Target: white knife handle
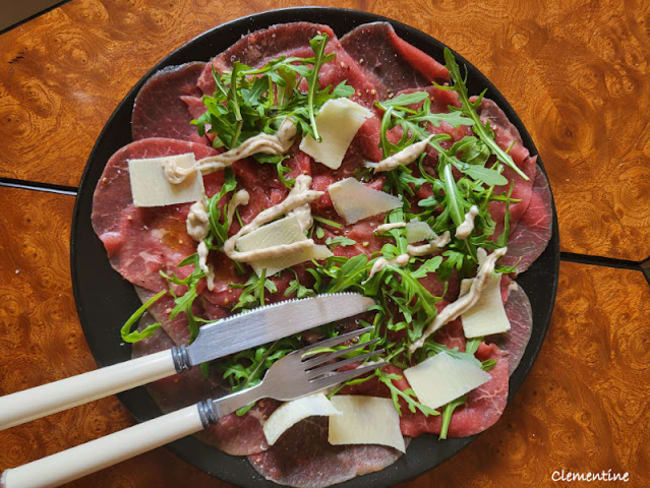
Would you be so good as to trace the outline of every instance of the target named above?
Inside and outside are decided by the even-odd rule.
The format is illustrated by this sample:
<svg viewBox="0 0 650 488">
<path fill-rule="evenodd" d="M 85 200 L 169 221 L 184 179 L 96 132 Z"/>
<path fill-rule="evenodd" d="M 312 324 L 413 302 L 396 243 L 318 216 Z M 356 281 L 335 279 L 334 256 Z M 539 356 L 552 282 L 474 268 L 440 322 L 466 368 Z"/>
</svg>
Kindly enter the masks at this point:
<svg viewBox="0 0 650 488">
<path fill-rule="evenodd" d="M 4 429 L 45 416 L 116 393 L 166 377 L 176 373 L 172 350 L 166 350 L 58 381 L 0 397 L 0 430 Z"/>
<path fill-rule="evenodd" d="M 4 488 L 44 488 L 57 486 L 102 469 L 183 437 L 202 430 L 203 426 L 197 404 L 94 440 L 86 443 L 15 468 L 5 470 L 0 479 L 0 486 Z"/>
</svg>

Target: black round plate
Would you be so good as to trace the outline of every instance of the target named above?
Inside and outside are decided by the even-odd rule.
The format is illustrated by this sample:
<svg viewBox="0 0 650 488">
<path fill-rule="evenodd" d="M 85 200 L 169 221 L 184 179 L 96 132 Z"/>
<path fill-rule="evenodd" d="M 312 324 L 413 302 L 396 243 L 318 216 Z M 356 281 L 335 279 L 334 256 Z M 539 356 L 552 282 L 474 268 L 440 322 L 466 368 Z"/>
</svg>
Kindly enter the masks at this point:
<svg viewBox="0 0 650 488">
<path fill-rule="evenodd" d="M 104 248 L 91 227 L 91 214 L 94 189 L 107 161 L 114 152 L 131 141 L 130 117 L 135 95 L 148 77 L 163 67 L 197 60 L 206 61 L 238 40 L 243 34 L 275 24 L 296 21 L 310 21 L 329 25 L 339 37 L 360 24 L 377 21 L 390 21 L 399 36 L 437 59 L 442 60 L 444 44 L 413 28 L 387 18 L 359 11 L 329 8 L 309 7 L 276 10 L 253 15 L 224 24 L 202 34 L 167 56 L 138 82 L 115 110 L 100 135 L 91 153 L 83 175 L 75 207 L 71 238 L 71 263 L 73 287 L 80 321 L 90 348 L 99 366 L 105 366 L 130 359 L 130 347 L 121 343 L 119 328 L 140 304 L 131 285 L 111 268 Z M 559 244 L 556 213 L 553 205 L 553 236 L 543 255 L 517 280 L 527 293 L 531 301 L 534 319 L 532 336 L 520 365 L 510 379 L 509 399 L 515 394 L 531 368 L 540 348 L 550 321 L 556 292 L 559 266 Z M 406 454 L 391 466 L 379 472 L 363 476 L 339 485 L 349 487 L 389 487 L 433 468 L 471 442 L 473 437 L 439 441 L 432 436 L 426 435 L 413 440 Z M 234 484 L 254 488 L 278 486 L 264 479 L 251 468 L 245 457 L 231 457 L 191 436 L 170 444 L 169 448 L 184 459 L 210 474 Z M 467 83 L 470 93 L 478 93 L 487 87 L 486 95 L 498 104 L 521 133 L 524 145 L 535 155 L 537 150 L 524 126 L 505 99 L 488 79 L 462 57 L 456 54 L 458 62 L 467 66 L 469 73 Z M 159 416 L 161 412 L 143 387 L 117 395 L 137 420 L 142 421 Z"/>
</svg>

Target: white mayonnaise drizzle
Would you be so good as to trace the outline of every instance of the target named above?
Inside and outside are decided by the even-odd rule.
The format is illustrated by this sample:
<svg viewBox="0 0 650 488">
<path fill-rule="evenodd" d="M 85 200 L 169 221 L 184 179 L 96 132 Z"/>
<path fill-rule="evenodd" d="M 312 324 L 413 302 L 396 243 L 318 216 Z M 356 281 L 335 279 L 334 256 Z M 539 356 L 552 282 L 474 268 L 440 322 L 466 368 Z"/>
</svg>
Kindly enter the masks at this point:
<svg viewBox="0 0 650 488">
<path fill-rule="evenodd" d="M 392 259 L 388 260 L 382 257 L 378 258 L 373 265 L 370 271 L 368 278 L 364 282 L 369 281 L 374 275 L 382 270 L 389 265 L 396 265 L 400 267 L 404 266 L 408 263 L 411 256 L 408 254 L 401 254 Z"/>
<path fill-rule="evenodd" d="M 233 260 L 241 262 L 249 262 L 281 256 L 293 253 L 297 251 L 310 248 L 315 245 L 313 239 L 308 239 L 289 244 L 274 246 L 267 248 L 243 252 L 235 250 L 237 239 L 247 234 L 282 215 L 286 215 L 292 211 L 298 210 L 299 219 L 311 225 L 310 203 L 323 195 L 323 192 L 309 189 L 311 182 L 311 177 L 307 175 L 298 175 L 294 187 L 285 200 L 261 212 L 248 224 L 244 226 L 224 243 L 223 252 Z"/>
<path fill-rule="evenodd" d="M 378 226 L 374 229 L 373 233 L 379 233 L 386 232 L 393 229 L 398 228 L 402 228 L 406 226 L 406 222 L 396 222 L 394 223 L 388 223 L 382 224 Z"/>
<path fill-rule="evenodd" d="M 375 172 L 381 172 L 390 171 L 401 165 L 407 165 L 416 160 L 425 150 L 433 134 L 426 139 L 408 146 L 404 149 L 386 158 L 378 163 L 365 163 L 365 167 L 373 168 Z"/>
<path fill-rule="evenodd" d="M 229 223 L 231 223 L 236 210 L 238 206 L 242 205 L 246 205 L 249 203 L 250 195 L 245 189 L 241 189 L 236 192 L 233 196 L 228 204 L 227 211 L 227 218 Z"/>
<path fill-rule="evenodd" d="M 431 240 L 426 244 L 416 246 L 412 245 L 407 245 L 407 253 L 412 256 L 422 256 L 431 254 L 440 250 L 451 240 L 449 231 L 445 231 L 443 234 Z"/>
<path fill-rule="evenodd" d="M 311 214 L 311 207 L 309 203 L 304 203 L 306 204 L 296 207 L 286 215 L 294 215 L 297 217 L 299 225 L 303 232 L 305 232 L 312 226 L 313 220 Z M 311 178 L 305 175 L 301 175 L 296 178 L 294 185 L 289 194 L 288 198 L 298 195 L 307 191 L 311 184 Z"/>
<path fill-rule="evenodd" d="M 209 216 L 206 203 L 205 197 L 191 205 L 186 221 L 186 228 L 188 233 L 195 241 L 199 242 L 197 249 L 197 253 L 199 257 L 199 268 L 206 273 L 207 286 L 209 290 L 214 290 L 214 271 L 211 265 L 207 261 L 209 251 L 204 241 L 209 231 Z"/>
<path fill-rule="evenodd" d="M 209 216 L 206 203 L 206 199 L 204 198 L 192 204 L 186 219 L 186 226 L 187 232 L 195 241 L 200 242 L 208 235 L 209 229 Z"/>
<path fill-rule="evenodd" d="M 199 259 L 199 268 L 206 273 L 206 281 L 207 287 L 210 291 L 214 290 L 214 278 L 215 280 L 214 270 L 211 264 L 207 263 L 207 259 L 209 254 L 209 250 L 207 246 L 203 240 L 197 245 L 197 252 Z"/>
<path fill-rule="evenodd" d="M 441 310 L 433 321 L 428 325 L 421 338 L 412 344 L 408 349 L 413 352 L 422 347 L 427 337 L 432 334 L 444 325 L 460 316 L 476 304 L 487 281 L 489 276 L 494 272 L 496 261 L 501 257 L 506 254 L 508 248 L 504 247 L 496 250 L 485 258 L 482 264 L 480 265 L 475 278 L 471 280 L 471 285 L 467 292 Z"/>
<path fill-rule="evenodd" d="M 235 162 L 258 153 L 277 155 L 284 154 L 293 145 L 293 138 L 297 131 L 296 124 L 289 118 L 285 118 L 275 135 L 261 133 L 244 141 L 237 147 L 223 153 L 201 159 L 189 167 L 183 167 L 177 166 L 174 160 L 167 160 L 163 165 L 163 169 L 166 179 L 173 184 L 178 184 L 185 180 L 187 176 L 199 170 L 203 175 L 212 173 L 230 166 Z"/>
<path fill-rule="evenodd" d="M 469 237 L 474 228 L 474 218 L 478 215 L 479 211 L 477 205 L 472 205 L 469 211 L 465 214 L 465 218 L 463 222 L 456 228 L 455 237 L 461 239 L 465 239 Z"/>
</svg>

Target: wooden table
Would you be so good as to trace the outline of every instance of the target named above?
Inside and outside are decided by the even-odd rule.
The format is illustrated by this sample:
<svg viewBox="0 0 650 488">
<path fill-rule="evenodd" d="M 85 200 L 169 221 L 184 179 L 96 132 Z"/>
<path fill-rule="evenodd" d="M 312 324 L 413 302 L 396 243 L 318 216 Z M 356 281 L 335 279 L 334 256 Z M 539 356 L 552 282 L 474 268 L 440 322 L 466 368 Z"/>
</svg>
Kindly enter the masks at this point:
<svg viewBox="0 0 650 488">
<path fill-rule="evenodd" d="M 453 459 L 401 487 L 457 486 L 486 487 L 592 486 L 596 484 L 553 482 L 553 473 L 560 470 L 629 472 L 629 487 L 650 486 L 650 408 L 648 402 L 650 347 L 650 289 L 639 265 L 650 256 L 650 142 L 647 116 L 650 111 L 648 2 L 570 2 L 444 1 L 435 6 L 414 0 L 348 1 L 330 1 L 330 5 L 365 10 L 395 18 L 433 35 L 465 56 L 495 83 L 517 111 L 536 142 L 549 175 L 558 208 L 562 250 L 559 293 L 551 326 L 535 367 L 499 422 Z M 0 35 L 0 258 L 0 395 L 96 368 L 75 313 L 69 266 L 69 239 L 75 191 L 91 147 L 116 104 L 150 67 L 173 49 L 212 26 L 248 14 L 300 2 L 121 1 L 73 0 Z M 132 425 L 132 417 L 114 396 L 0 433 L 0 471 Z M 231 486 L 206 475 L 162 448 L 70 484 L 81 487 Z"/>
</svg>

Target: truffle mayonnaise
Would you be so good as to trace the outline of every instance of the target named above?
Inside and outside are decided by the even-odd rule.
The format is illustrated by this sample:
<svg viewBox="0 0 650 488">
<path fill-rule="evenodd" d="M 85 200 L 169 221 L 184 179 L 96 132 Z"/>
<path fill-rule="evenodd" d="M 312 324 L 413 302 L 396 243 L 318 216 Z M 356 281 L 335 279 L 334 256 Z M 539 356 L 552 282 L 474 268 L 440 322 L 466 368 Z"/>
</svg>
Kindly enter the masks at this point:
<svg viewBox="0 0 650 488">
<path fill-rule="evenodd" d="M 199 268 L 206 273 L 206 281 L 207 287 L 210 291 L 214 290 L 214 281 L 215 277 L 214 270 L 211 264 L 208 263 L 207 260 L 209 254 L 209 250 L 204 240 L 202 240 L 197 247 L 197 252 L 199 259 Z"/>
<path fill-rule="evenodd" d="M 411 353 L 422 347 L 427 337 L 432 334 L 444 325 L 460 316 L 476 304 L 481 294 L 490 275 L 494 272 L 495 264 L 498 259 L 506 254 L 508 248 L 504 247 L 495 250 L 493 253 L 488 255 L 479 267 L 475 278 L 471 280 L 471 284 L 467 292 L 441 310 L 433 321 L 429 324 L 420 338 L 409 347 Z"/>
<path fill-rule="evenodd" d="M 249 203 L 250 195 L 245 189 L 241 189 L 236 192 L 233 196 L 228 204 L 227 209 L 227 222 L 231 223 L 236 210 L 238 206 L 242 205 L 246 205 Z"/>
<path fill-rule="evenodd" d="M 407 245 L 407 253 L 412 256 L 422 256 L 431 254 L 440 250 L 451 241 L 449 230 L 444 232 L 444 233 L 431 240 L 426 244 L 416 246 L 412 245 Z"/>
<path fill-rule="evenodd" d="M 187 232 L 195 241 L 200 242 L 208 235 L 209 229 L 209 216 L 205 197 L 191 205 L 191 206 L 186 219 L 186 226 Z"/>
<path fill-rule="evenodd" d="M 313 220 L 311 214 L 311 207 L 309 203 L 304 203 L 306 204 L 296 207 L 286 215 L 294 215 L 297 217 L 299 225 L 303 232 L 305 232 L 312 226 Z M 311 177 L 304 175 L 299 175 L 296 179 L 293 187 L 289 193 L 288 198 L 298 195 L 307 191 L 311 184 Z"/>
<path fill-rule="evenodd" d="M 426 139 L 408 146 L 404 149 L 386 158 L 378 163 L 374 163 L 366 162 L 365 166 L 374 169 L 374 172 L 381 172 L 390 171 L 401 165 L 408 165 L 414 161 L 425 151 L 427 146 L 433 135 L 431 135 Z"/>
<path fill-rule="evenodd" d="M 371 269 L 368 277 L 365 282 L 369 281 L 375 274 L 383 270 L 386 266 L 391 265 L 396 265 L 402 267 L 408 264 L 409 260 L 411 256 L 408 254 L 401 254 L 392 259 L 388 260 L 382 257 L 378 258 L 373 265 Z"/>
<path fill-rule="evenodd" d="M 393 229 L 398 228 L 402 228 L 406 226 L 406 222 L 396 222 L 394 223 L 388 223 L 382 224 L 378 226 L 374 229 L 373 233 L 379 233 L 386 232 Z"/>
<path fill-rule="evenodd" d="M 211 265 L 207 261 L 209 250 L 204 241 L 209 232 L 209 216 L 206 203 L 205 195 L 202 199 L 196 202 L 191 206 L 186 219 L 186 228 L 188 233 L 194 240 L 199 242 L 197 248 L 197 252 L 199 259 L 199 268 L 206 273 L 207 288 L 212 291 L 214 288 L 214 271 Z"/>
<path fill-rule="evenodd" d="M 272 135 L 261 133 L 244 141 L 237 147 L 223 153 L 201 159 L 191 166 L 183 167 L 177 165 L 174 160 L 166 160 L 163 166 L 163 171 L 166 178 L 171 184 L 178 184 L 184 181 L 189 175 L 195 173 L 198 169 L 203 175 L 212 173 L 230 166 L 235 162 L 258 153 L 281 155 L 288 151 L 293 143 L 293 138 L 296 134 L 297 128 L 294 122 L 289 118 L 285 118 L 277 132 Z"/>
<path fill-rule="evenodd" d="M 239 238 L 282 215 L 286 215 L 292 211 L 299 210 L 299 218 L 305 222 L 311 222 L 311 212 L 306 209 L 305 204 L 309 209 L 309 203 L 322 196 L 324 192 L 309 189 L 311 182 L 311 177 L 307 175 L 298 175 L 294 187 L 285 200 L 260 212 L 250 223 L 244 226 L 224 243 L 223 250 L 226 255 L 234 261 L 243 262 L 249 262 L 264 259 L 272 258 L 289 254 L 315 246 L 313 239 L 308 239 L 290 244 L 285 244 L 244 252 L 236 251 L 236 243 Z"/>
<path fill-rule="evenodd" d="M 465 214 L 465 218 L 463 222 L 456 228 L 455 236 L 459 239 L 465 239 L 469 237 L 474 228 L 474 219 L 479 213 L 477 205 L 472 205 L 468 212 Z"/>
</svg>

